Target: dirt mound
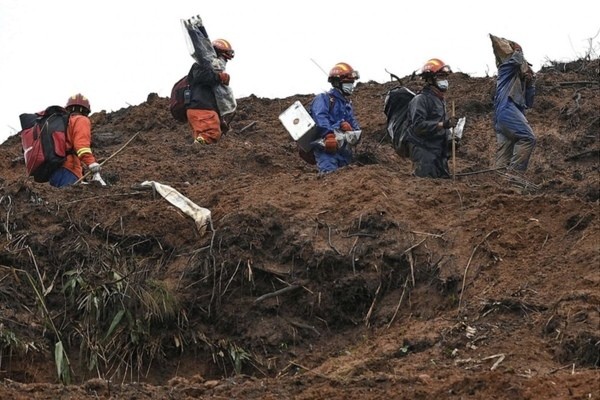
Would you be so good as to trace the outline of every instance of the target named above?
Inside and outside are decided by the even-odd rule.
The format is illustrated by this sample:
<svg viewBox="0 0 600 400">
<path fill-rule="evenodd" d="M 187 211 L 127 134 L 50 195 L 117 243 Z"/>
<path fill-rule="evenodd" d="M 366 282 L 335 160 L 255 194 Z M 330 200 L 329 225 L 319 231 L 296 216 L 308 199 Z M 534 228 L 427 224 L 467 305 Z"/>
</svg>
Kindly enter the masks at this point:
<svg viewBox="0 0 600 400">
<path fill-rule="evenodd" d="M 489 170 L 496 143 L 492 127 L 494 79 L 452 74 L 448 101 L 468 121 L 464 139 L 457 153 L 456 180 L 431 180 L 412 177 L 410 163 L 395 154 L 384 132 L 383 97 L 396 83 L 359 83 L 353 101 L 364 134 L 353 165 L 318 180 L 316 170 L 301 160 L 277 116 L 297 99 L 306 104 L 312 96 L 293 96 L 285 99 L 241 98 L 231 131 L 218 144 L 195 149 L 187 126 L 174 123 L 167 109 L 168 99 L 151 94 L 144 104 L 93 116 L 95 154 L 103 161 L 138 133 L 137 137 L 103 168 L 108 187 L 82 185 L 58 190 L 25 178 L 18 136 L 0 145 L 0 247 L 0 377 L 0 398 L 258 398 L 396 398 L 409 399 L 454 398 L 585 399 L 599 397 L 598 370 L 600 363 L 600 258 L 598 243 L 600 96 L 598 88 L 598 60 L 582 60 L 538 72 L 536 106 L 527 116 L 539 141 L 528 172 L 517 184 Z M 213 229 L 201 237 L 192 219 L 140 184 L 148 179 L 170 185 L 197 204 L 212 210 Z M 408 87 L 418 91 L 420 83 L 406 79 Z"/>
</svg>

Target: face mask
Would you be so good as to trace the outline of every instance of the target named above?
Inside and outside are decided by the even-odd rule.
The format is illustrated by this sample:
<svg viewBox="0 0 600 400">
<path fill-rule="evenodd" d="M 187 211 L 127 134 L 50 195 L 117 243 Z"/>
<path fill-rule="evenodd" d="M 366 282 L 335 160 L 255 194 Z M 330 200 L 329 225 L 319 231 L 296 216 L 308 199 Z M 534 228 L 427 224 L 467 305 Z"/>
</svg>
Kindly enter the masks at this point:
<svg viewBox="0 0 600 400">
<path fill-rule="evenodd" d="M 448 80 L 444 79 L 446 80 L 436 80 L 436 85 L 441 91 L 445 91 L 447 90 L 449 85 Z"/>
<path fill-rule="evenodd" d="M 342 83 L 342 92 L 347 95 L 351 95 L 353 92 L 354 88 L 354 84 L 352 83 Z"/>
</svg>

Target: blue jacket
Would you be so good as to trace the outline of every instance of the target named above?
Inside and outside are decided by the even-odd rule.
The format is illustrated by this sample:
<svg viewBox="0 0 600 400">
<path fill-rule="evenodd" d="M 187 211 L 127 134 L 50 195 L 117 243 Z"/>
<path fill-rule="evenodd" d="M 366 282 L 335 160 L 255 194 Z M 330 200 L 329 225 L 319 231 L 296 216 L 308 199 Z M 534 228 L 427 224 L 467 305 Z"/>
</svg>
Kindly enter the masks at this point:
<svg viewBox="0 0 600 400">
<path fill-rule="evenodd" d="M 522 51 L 516 51 L 505 61 L 498 67 L 498 73 L 494 103 L 494 107 L 497 114 L 503 110 L 511 108 L 509 102 L 513 103 L 522 114 L 526 108 L 532 108 L 535 94 L 535 87 L 532 82 L 525 83 L 521 76 L 521 72 L 526 63 Z"/>
<path fill-rule="evenodd" d="M 348 122 L 355 131 L 361 129 L 355 117 L 351 101 L 342 94 L 339 89 L 333 88 L 329 92 L 318 94 L 313 101 L 310 108 L 310 113 L 316 124 L 318 134 L 322 139 L 329 133 L 336 129 L 340 130 L 340 124 L 344 121 Z M 314 153 L 318 169 L 320 173 L 327 173 L 332 172 L 351 163 L 353 158 L 351 146 L 345 144 L 334 153 L 330 154 L 317 147 L 314 148 Z"/>
<path fill-rule="evenodd" d="M 352 126 L 353 130 L 359 130 L 360 127 L 355 117 L 351 101 L 344 96 L 338 89 L 333 88 L 327 92 L 317 95 L 312 103 L 310 113 L 316 124 L 318 133 L 322 139 L 326 134 L 334 131 L 334 129 L 340 129 L 340 125 L 342 121 L 347 121 Z"/>
</svg>

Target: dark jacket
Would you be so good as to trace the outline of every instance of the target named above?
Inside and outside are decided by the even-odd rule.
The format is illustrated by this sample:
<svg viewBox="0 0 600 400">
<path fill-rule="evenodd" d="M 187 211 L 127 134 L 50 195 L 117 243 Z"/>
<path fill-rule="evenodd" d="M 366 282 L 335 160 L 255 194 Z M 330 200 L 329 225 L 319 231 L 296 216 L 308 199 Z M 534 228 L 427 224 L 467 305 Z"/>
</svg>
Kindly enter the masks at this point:
<svg viewBox="0 0 600 400">
<path fill-rule="evenodd" d="M 434 87 L 428 85 L 410 101 L 408 108 L 405 135 L 410 155 L 414 168 L 414 174 L 419 177 L 442 178 L 449 178 L 448 163 L 448 145 L 449 129 L 438 129 L 438 123 L 446 119 L 446 103 Z"/>
<path fill-rule="evenodd" d="M 434 153 L 439 156 L 447 154 L 447 144 L 448 130 L 444 129 L 438 131 L 437 124 L 446 119 L 446 106 L 445 101 L 436 95 L 433 88 L 428 85 L 417 95 L 410 101 L 407 115 L 406 132 L 406 141 Z"/>
<path fill-rule="evenodd" d="M 218 113 L 219 113 L 214 92 L 214 88 L 220 84 L 219 76 L 208 62 L 204 62 L 200 64 L 196 62 L 192 66 L 189 72 L 188 77 L 191 88 L 191 100 L 188 109 L 194 109 L 213 110 Z"/>
</svg>

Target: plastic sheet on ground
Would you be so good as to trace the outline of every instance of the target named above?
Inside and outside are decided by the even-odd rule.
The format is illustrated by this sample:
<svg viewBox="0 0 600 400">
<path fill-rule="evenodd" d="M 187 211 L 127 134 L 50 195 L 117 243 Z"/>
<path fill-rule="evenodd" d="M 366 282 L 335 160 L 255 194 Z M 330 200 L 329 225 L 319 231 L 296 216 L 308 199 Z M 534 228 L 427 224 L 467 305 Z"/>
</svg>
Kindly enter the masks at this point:
<svg viewBox="0 0 600 400">
<path fill-rule="evenodd" d="M 171 204 L 178 208 L 187 215 L 194 219 L 197 228 L 201 236 L 205 234 L 207 226 L 211 223 L 211 210 L 199 206 L 172 187 L 153 181 L 144 181 L 140 186 L 150 186 Z"/>
</svg>

